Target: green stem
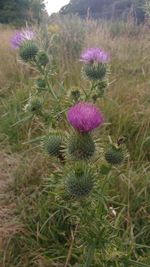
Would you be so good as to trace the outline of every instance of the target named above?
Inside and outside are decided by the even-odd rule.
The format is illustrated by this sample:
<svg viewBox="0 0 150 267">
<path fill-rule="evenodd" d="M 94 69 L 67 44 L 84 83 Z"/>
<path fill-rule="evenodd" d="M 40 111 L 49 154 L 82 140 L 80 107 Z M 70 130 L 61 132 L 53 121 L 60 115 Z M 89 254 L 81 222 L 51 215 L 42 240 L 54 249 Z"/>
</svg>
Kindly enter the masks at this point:
<svg viewBox="0 0 150 267">
<path fill-rule="evenodd" d="M 95 87 L 95 81 L 93 81 L 90 89 L 88 93 L 86 93 L 86 100 L 89 100 L 90 97 L 92 92 Z"/>
<path fill-rule="evenodd" d="M 49 83 L 49 81 L 47 77 L 47 73 L 44 72 L 43 75 L 44 73 L 44 78 L 50 92 L 55 99 L 57 101 L 58 101 L 58 97 L 57 96 L 53 90 Z"/>
<path fill-rule="evenodd" d="M 48 81 L 47 78 L 45 79 L 49 90 L 55 99 L 57 101 L 58 101 L 58 97 L 57 96 L 53 90 L 51 86 L 50 86 Z"/>
<path fill-rule="evenodd" d="M 57 96 L 50 85 L 47 77 L 47 72 L 46 74 L 45 69 L 42 68 L 41 65 L 40 65 L 36 62 L 36 63 L 38 69 L 44 77 L 46 83 L 50 92 L 55 99 L 57 101 L 58 101 L 58 97 Z"/>
<path fill-rule="evenodd" d="M 90 267 L 92 263 L 94 256 L 95 249 L 95 245 L 94 244 L 90 246 L 89 247 L 86 260 L 85 265 L 84 263 L 83 267 Z"/>
</svg>

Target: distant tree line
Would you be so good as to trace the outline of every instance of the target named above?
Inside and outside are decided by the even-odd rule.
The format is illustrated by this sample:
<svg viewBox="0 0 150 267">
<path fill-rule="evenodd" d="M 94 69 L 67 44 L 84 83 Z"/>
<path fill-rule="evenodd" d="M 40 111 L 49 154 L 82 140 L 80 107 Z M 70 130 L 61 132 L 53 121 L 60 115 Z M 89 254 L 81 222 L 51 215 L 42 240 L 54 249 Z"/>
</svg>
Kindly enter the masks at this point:
<svg viewBox="0 0 150 267">
<path fill-rule="evenodd" d="M 120 19 L 125 19 L 127 18 L 129 13 L 132 12 L 133 15 L 138 22 L 143 22 L 145 17 L 145 12 L 144 8 L 145 4 L 145 0 L 71 0 L 68 5 L 65 6 L 61 8 L 60 13 L 63 14 L 67 14 L 74 13 L 80 15 L 78 16 L 84 17 L 88 14 L 93 17 L 99 18 L 110 19 L 115 19 L 113 20 Z"/>
<path fill-rule="evenodd" d="M 31 22 L 35 22 L 39 23 L 42 15 L 45 11 L 45 9 L 44 0 L 0 0 L 0 23 L 5 24 L 12 24 L 21 25 L 25 23 L 26 21 Z"/>
</svg>

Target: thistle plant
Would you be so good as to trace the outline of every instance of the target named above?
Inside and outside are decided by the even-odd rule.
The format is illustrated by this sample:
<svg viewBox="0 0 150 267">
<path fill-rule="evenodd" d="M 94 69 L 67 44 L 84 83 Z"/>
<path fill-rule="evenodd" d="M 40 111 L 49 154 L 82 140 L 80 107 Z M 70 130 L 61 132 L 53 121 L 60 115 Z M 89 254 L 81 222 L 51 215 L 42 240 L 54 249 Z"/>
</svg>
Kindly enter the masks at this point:
<svg viewBox="0 0 150 267">
<path fill-rule="evenodd" d="M 99 266 L 120 266 L 139 265 L 135 260 L 129 260 L 130 250 L 124 253 L 124 247 L 119 247 L 118 240 L 120 232 L 117 229 L 110 214 L 109 206 L 113 204 L 113 199 L 108 194 L 108 188 L 114 176 L 121 172 L 118 170 L 125 162 L 125 158 L 124 147 L 121 142 L 107 144 L 101 140 L 101 132 L 106 120 L 105 115 L 105 111 L 100 109 L 101 98 L 106 93 L 106 89 L 108 85 L 108 72 L 109 68 L 108 63 L 110 58 L 107 52 L 99 48 L 90 48 L 82 53 L 80 59 L 83 65 L 83 71 L 90 84 L 90 88 L 82 90 L 74 90 L 65 103 L 67 95 L 65 91 L 61 98 L 62 106 L 60 103 L 60 96 L 53 89 L 51 82 L 51 66 L 49 56 L 38 44 L 35 39 L 35 35 L 30 33 L 28 39 L 21 33 L 16 36 L 13 40 L 13 44 L 17 46 L 21 60 L 33 67 L 37 74 L 35 81 L 36 89 L 34 93 L 26 107 L 29 112 L 35 113 L 41 117 L 40 109 L 45 110 L 44 102 L 48 97 L 52 102 L 51 108 L 54 123 L 50 125 L 50 132 L 46 133 L 44 138 L 42 138 L 42 147 L 51 159 L 51 161 L 56 160 L 54 164 L 58 164 L 58 168 L 61 173 L 61 180 L 60 184 L 62 193 L 61 197 L 70 201 L 70 206 L 68 210 L 73 209 L 74 217 L 78 218 L 78 223 L 74 219 L 74 224 L 79 223 L 83 233 L 82 239 L 87 251 L 85 261 L 82 267 Z M 100 265 L 93 265 L 95 252 L 100 251 L 101 259 Z M 113 212 L 113 216 L 117 216 L 115 211 L 112 207 Z M 43 94 L 43 102 L 40 101 L 41 94 Z M 54 178 L 57 171 L 51 175 Z M 62 120 L 60 124 L 60 115 Z"/>
<path fill-rule="evenodd" d="M 84 63 L 83 72 L 91 82 L 91 87 L 87 96 L 87 98 L 92 97 L 93 95 L 93 99 L 97 100 L 99 98 L 103 96 L 105 92 L 108 85 L 108 75 L 109 69 L 108 65 L 110 58 L 107 52 L 102 49 L 98 48 L 90 48 L 86 50 L 81 54 L 80 61 L 82 61 Z"/>
</svg>

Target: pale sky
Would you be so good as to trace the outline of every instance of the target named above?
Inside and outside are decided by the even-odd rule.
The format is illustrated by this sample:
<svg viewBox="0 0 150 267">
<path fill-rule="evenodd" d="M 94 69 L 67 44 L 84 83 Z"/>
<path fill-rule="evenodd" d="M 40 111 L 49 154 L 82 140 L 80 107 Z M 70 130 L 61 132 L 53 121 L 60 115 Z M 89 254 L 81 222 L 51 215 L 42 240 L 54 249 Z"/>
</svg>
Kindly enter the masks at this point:
<svg viewBox="0 0 150 267">
<path fill-rule="evenodd" d="M 47 10 L 50 16 L 50 14 L 51 14 L 59 11 L 61 7 L 69 3 L 71 1 L 67 0 L 45 0 Z"/>
</svg>

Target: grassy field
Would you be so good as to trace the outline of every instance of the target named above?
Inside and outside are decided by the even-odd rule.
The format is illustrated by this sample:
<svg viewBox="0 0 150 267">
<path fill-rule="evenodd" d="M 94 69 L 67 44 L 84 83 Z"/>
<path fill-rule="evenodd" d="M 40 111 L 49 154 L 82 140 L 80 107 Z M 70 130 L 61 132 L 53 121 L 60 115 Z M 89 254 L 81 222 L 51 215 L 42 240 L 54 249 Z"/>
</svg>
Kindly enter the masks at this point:
<svg viewBox="0 0 150 267">
<path fill-rule="evenodd" d="M 109 52 L 111 59 L 109 79 L 110 85 L 106 96 L 97 102 L 103 111 L 107 124 L 104 131 L 98 133 L 102 141 L 107 144 L 109 134 L 115 142 L 119 137 L 126 136 L 126 144 L 129 156 L 128 161 L 123 166 L 115 169 L 112 178 L 107 187 L 108 208 L 114 208 L 117 215 L 107 214 L 106 218 L 110 217 L 104 224 L 103 230 L 100 234 L 100 246 L 96 251 L 92 267 L 105 267 L 150 266 L 150 128 L 150 48 L 149 25 L 136 26 L 130 20 L 125 24 L 113 24 L 88 20 L 84 22 L 76 17 L 66 18 L 62 20 L 58 19 L 58 31 L 52 34 L 52 29 L 43 27 L 39 31 L 39 42 L 54 58 L 54 74 L 51 79 L 55 92 L 65 90 L 67 96 L 72 89 L 79 89 L 86 88 L 89 84 L 82 74 L 82 65 L 78 58 L 83 48 L 92 47 L 101 47 Z M 35 116 L 31 118 L 24 111 L 24 107 L 31 92 L 34 93 L 34 82 L 36 74 L 32 69 L 20 62 L 16 51 L 13 51 L 10 45 L 10 39 L 13 34 L 14 30 L 7 28 L 0 28 L 0 91 L 1 101 L 0 110 L 1 116 L 0 120 L 1 162 L 5 162 L 7 157 L 7 164 L 3 164 L 3 174 L 1 180 L 4 180 L 6 176 L 12 176 L 10 185 L 3 197 L 3 203 L 7 208 L 8 212 L 12 208 L 10 204 L 14 203 L 13 214 L 9 215 L 7 220 L 3 224 L 3 213 L 0 217 L 0 225 L 3 233 L 7 232 L 3 239 L 2 246 L 0 243 L 2 267 L 76 267 L 83 266 L 86 253 L 85 245 L 89 238 L 91 229 L 85 227 L 86 219 L 90 218 L 94 230 L 99 222 L 92 219 L 92 211 L 95 210 L 99 213 L 97 202 L 90 197 L 86 204 L 88 208 L 84 209 L 84 204 L 63 196 L 61 178 L 63 174 L 61 170 L 61 164 L 46 155 L 43 151 L 39 142 L 32 142 L 33 139 L 46 134 L 52 120 L 51 105 L 51 99 L 47 99 L 47 107 L 51 121 Z M 80 213 L 83 213 L 83 223 L 79 222 Z M 132 260 L 121 261 L 123 255 Z M 102 175 L 99 186 L 106 177 Z M 56 174 L 55 179 L 51 179 L 53 174 Z M 86 230 L 89 229 L 89 237 Z M 8 166 L 11 161 L 15 162 Z"/>
</svg>

